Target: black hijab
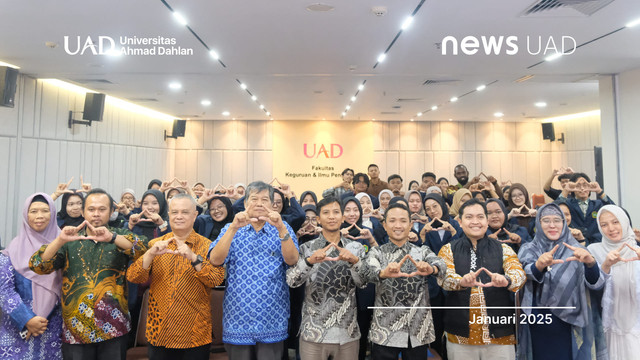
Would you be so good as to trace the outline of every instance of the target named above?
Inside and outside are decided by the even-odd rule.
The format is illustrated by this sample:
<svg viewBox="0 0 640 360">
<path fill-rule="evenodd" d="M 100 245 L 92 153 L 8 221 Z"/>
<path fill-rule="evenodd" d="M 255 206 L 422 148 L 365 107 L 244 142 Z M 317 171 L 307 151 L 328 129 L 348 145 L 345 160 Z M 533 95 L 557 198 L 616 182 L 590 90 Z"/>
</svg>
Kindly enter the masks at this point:
<svg viewBox="0 0 640 360">
<path fill-rule="evenodd" d="M 220 233 L 222 228 L 227 224 L 232 222 L 234 218 L 234 213 L 232 207 L 232 203 L 228 197 L 220 196 L 215 196 L 210 200 L 208 202 L 209 216 L 211 216 L 210 212 L 212 208 L 212 204 L 213 200 L 220 200 L 224 205 L 227 211 L 227 215 L 222 221 L 218 222 L 212 218 L 213 224 L 212 232 L 208 235 L 210 240 L 215 241 Z"/>
<path fill-rule="evenodd" d="M 395 196 L 390 200 L 389 205 L 391 205 L 395 203 L 402 202 L 408 209 L 408 204 L 407 200 L 404 197 L 400 196 Z"/>
<path fill-rule="evenodd" d="M 141 203 L 143 203 L 145 198 L 149 195 L 154 196 L 157 200 L 159 204 L 159 209 L 158 214 L 166 221 L 168 221 L 168 214 L 167 203 L 162 193 L 158 190 L 150 189 L 143 194 L 141 198 Z M 152 222 L 148 222 L 139 222 L 135 225 L 142 229 L 142 235 L 146 236 L 148 240 L 155 239 L 153 238 L 157 237 L 156 230 L 159 226 Z"/>
<path fill-rule="evenodd" d="M 520 226 L 521 225 L 510 223 L 508 220 L 508 212 L 502 200 L 493 198 L 486 201 L 486 205 L 493 202 L 497 203 L 500 207 L 500 208 L 504 215 L 504 221 L 500 229 L 493 229 L 489 225 L 488 230 L 492 233 L 496 231 L 500 231 L 502 227 L 503 228 L 512 233 L 516 231 Z"/>
<path fill-rule="evenodd" d="M 431 193 L 426 195 L 424 199 L 423 204 L 426 209 L 426 201 L 430 199 L 435 201 L 440 205 L 442 213 L 442 216 L 440 220 L 449 222 L 450 220 L 449 210 L 443 197 L 440 195 L 436 193 Z"/>
<path fill-rule="evenodd" d="M 355 197 L 351 196 L 342 200 L 342 211 L 344 215 L 344 210 L 346 206 L 349 202 L 354 202 L 359 210 L 359 217 L 355 225 L 361 228 L 363 227 L 362 220 L 363 212 L 362 207 L 359 201 Z M 354 226 L 349 231 L 349 235 L 356 237 L 360 235 L 360 231 Z M 341 229 L 346 228 L 352 225 L 344 221 L 341 226 Z"/>
<path fill-rule="evenodd" d="M 317 205 L 317 201 L 318 202 L 316 194 L 312 191 L 304 191 L 300 197 L 300 203 L 302 203 L 307 195 L 311 195 L 313 199 L 315 205 Z"/>
<path fill-rule="evenodd" d="M 57 215 L 58 219 L 62 220 L 63 222 L 60 227 L 61 228 L 67 226 L 71 226 L 75 227 L 80 225 L 85 220 L 81 214 L 79 217 L 72 217 L 67 213 L 66 209 L 69 199 L 73 196 L 77 196 L 81 198 L 82 202 L 82 208 L 84 208 L 84 197 L 83 193 L 77 192 L 75 188 L 70 190 L 74 193 L 67 193 L 63 194 L 61 203 L 61 207 Z"/>
<path fill-rule="evenodd" d="M 162 185 L 162 181 L 158 179 L 152 179 L 148 185 L 148 190 L 150 190 L 154 184 L 156 184 L 161 187 Z"/>
</svg>

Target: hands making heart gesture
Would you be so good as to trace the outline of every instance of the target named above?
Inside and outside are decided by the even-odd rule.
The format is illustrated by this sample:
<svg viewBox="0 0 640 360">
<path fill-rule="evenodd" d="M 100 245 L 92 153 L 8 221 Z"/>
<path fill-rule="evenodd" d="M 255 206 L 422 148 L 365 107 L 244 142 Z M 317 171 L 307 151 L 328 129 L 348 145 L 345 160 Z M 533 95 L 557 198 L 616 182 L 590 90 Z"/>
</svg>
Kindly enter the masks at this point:
<svg viewBox="0 0 640 360">
<path fill-rule="evenodd" d="M 388 278 L 411 277 L 418 276 L 427 276 L 432 274 L 437 270 L 428 263 L 423 261 L 416 261 L 412 258 L 410 254 L 406 254 L 400 262 L 391 262 L 387 264 L 386 268 L 379 272 L 379 276 L 381 279 Z M 402 272 L 401 268 L 406 260 L 410 260 L 414 265 L 417 270 L 411 273 L 406 273 Z"/>
<path fill-rule="evenodd" d="M 488 237 L 499 241 L 503 243 L 507 243 L 520 244 L 522 240 L 520 236 L 517 234 L 511 232 L 504 228 L 502 228 L 502 229 L 491 234 Z"/>
<path fill-rule="evenodd" d="M 508 287 L 509 282 L 505 276 L 501 274 L 494 273 L 483 267 L 474 272 L 471 272 L 463 276 L 460 281 L 460 285 L 467 288 L 474 287 Z M 490 276 L 491 280 L 489 283 L 484 283 L 480 282 L 477 278 L 483 271 Z"/>
<path fill-rule="evenodd" d="M 352 264 L 356 264 L 360 259 L 354 255 L 348 250 L 345 248 L 338 247 L 335 243 L 331 243 L 323 248 L 316 250 L 306 259 L 311 265 L 327 261 L 346 261 Z M 327 253 L 333 249 L 335 249 L 339 252 L 337 257 L 327 257 Z"/>
<path fill-rule="evenodd" d="M 359 228 L 355 222 L 348 227 L 340 230 L 342 236 L 354 240 L 364 239 L 368 240 L 370 246 L 378 246 L 376 241 L 371 232 L 367 229 L 363 229 Z M 349 230 L 351 230 L 354 226 L 360 232 L 358 236 L 353 236 L 349 234 Z"/>
<path fill-rule="evenodd" d="M 73 177 L 66 183 L 59 183 L 56 189 L 52 195 L 53 200 L 55 200 L 66 193 L 74 193 L 74 191 L 70 190 L 69 187 L 73 181 L 74 177 Z M 85 193 L 90 192 L 92 188 L 90 183 L 84 183 L 82 175 L 80 177 L 81 183 L 81 187 L 76 192 L 80 193 L 84 192 Z"/>
<path fill-rule="evenodd" d="M 158 226 L 164 225 L 164 220 L 159 214 L 155 213 L 151 213 L 146 209 L 141 212 L 142 213 L 136 214 L 132 214 L 129 219 L 129 222 L 128 226 L 131 231 L 138 223 L 143 222 L 151 222 Z"/>
<path fill-rule="evenodd" d="M 634 247 L 628 243 L 624 243 L 618 248 L 608 253 L 602 265 L 602 269 L 606 274 L 610 273 L 610 269 L 616 264 L 620 262 L 627 262 L 636 261 L 640 260 L 640 248 Z M 621 252 L 626 246 L 633 251 L 636 256 L 632 258 L 625 258 L 627 259 L 621 257 Z"/>
<path fill-rule="evenodd" d="M 190 262 L 194 262 L 197 258 L 197 256 L 185 242 L 181 240 L 174 237 L 172 237 L 169 239 L 155 242 L 153 246 L 144 254 L 150 264 L 154 257 L 159 256 L 166 254 L 178 255 L 186 259 Z M 170 243 L 176 246 L 175 250 L 169 248 Z"/>
<path fill-rule="evenodd" d="M 77 227 L 68 226 L 63 228 L 58 238 L 64 243 L 79 240 L 92 240 L 97 243 L 98 242 L 111 242 L 113 235 L 107 228 L 103 226 L 98 227 L 94 227 L 86 220 Z M 79 236 L 77 233 L 85 227 L 93 233 L 93 235 Z"/>
</svg>

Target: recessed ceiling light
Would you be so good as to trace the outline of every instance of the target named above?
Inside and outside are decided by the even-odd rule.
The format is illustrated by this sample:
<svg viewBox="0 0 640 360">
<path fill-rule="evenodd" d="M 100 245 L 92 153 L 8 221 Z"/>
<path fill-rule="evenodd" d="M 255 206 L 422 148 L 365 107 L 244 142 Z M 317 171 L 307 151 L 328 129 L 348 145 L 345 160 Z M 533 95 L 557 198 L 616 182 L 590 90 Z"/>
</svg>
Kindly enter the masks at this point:
<svg viewBox="0 0 640 360">
<path fill-rule="evenodd" d="M 563 56 L 563 53 L 561 53 L 557 52 L 553 54 L 546 57 L 545 60 L 546 61 L 551 62 L 549 61 L 553 61 Z"/>
<path fill-rule="evenodd" d="M 232 120 L 236 120 L 236 118 L 232 118 Z"/>
<path fill-rule="evenodd" d="M 358 87 L 358 90 L 362 91 L 364 88 L 364 84 L 360 84 Z"/>
<path fill-rule="evenodd" d="M 486 85 L 481 85 L 476 88 L 477 91 L 481 91 L 485 89 L 486 87 Z"/>
<path fill-rule="evenodd" d="M 377 62 L 381 63 L 385 60 L 386 56 L 386 55 L 387 54 L 383 53 L 379 55 L 377 59 Z"/>
<path fill-rule="evenodd" d="M 413 122 L 414 120 L 415 119 L 411 118 L 410 121 Z"/>
<path fill-rule="evenodd" d="M 356 96 L 352 96 L 350 100 L 353 102 L 357 101 L 356 100 Z"/>
<path fill-rule="evenodd" d="M 266 114 L 268 116 L 272 115 L 270 113 L 270 112 L 267 111 Z"/>
<path fill-rule="evenodd" d="M 346 112 L 342 112 L 341 116 L 342 114 L 343 118 L 346 114 Z"/>
<path fill-rule="evenodd" d="M 346 110 L 350 110 L 351 106 L 349 105 L 347 105 L 346 108 Z"/>
<path fill-rule="evenodd" d="M 219 60 L 219 54 L 214 50 L 210 50 L 209 53 L 212 58 L 216 60 Z"/>
<path fill-rule="evenodd" d="M 449 100 L 452 102 L 456 102 L 458 99 L 458 97 L 453 97 Z"/>
<path fill-rule="evenodd" d="M 322 118 L 323 121 L 327 119 L 326 118 Z"/>
<path fill-rule="evenodd" d="M 373 118 L 370 120 L 374 121 L 377 119 Z"/>
<path fill-rule="evenodd" d="M 534 105 L 537 107 L 542 108 L 547 106 L 547 103 L 545 102 L 536 102 Z"/>
<path fill-rule="evenodd" d="M 451 117 L 449 120 L 448 118 L 448 121 L 452 121 Z"/>
<path fill-rule="evenodd" d="M 401 26 L 401 30 L 406 30 L 411 24 L 413 20 L 413 16 L 408 16 L 410 17 L 407 17 Z"/>
<path fill-rule="evenodd" d="M 250 98 L 254 101 L 258 100 L 256 99 L 258 98 L 254 95 Z"/>
<path fill-rule="evenodd" d="M 185 26 L 188 24 L 186 19 L 181 13 L 177 12 L 174 11 L 173 14 L 174 18 L 181 24 Z"/>
<path fill-rule="evenodd" d="M 230 114 L 230 112 L 228 111 L 223 111 L 222 114 L 224 116 L 229 116 Z"/>
<path fill-rule="evenodd" d="M 625 27 L 630 28 L 636 26 L 640 24 L 640 19 L 637 19 L 633 21 L 626 24 Z"/>
<path fill-rule="evenodd" d="M 259 107 L 260 109 L 264 109 L 264 105 L 261 104 Z"/>
<path fill-rule="evenodd" d="M 334 9 L 334 7 L 330 5 L 318 3 L 310 5 L 306 8 L 308 11 L 321 12 L 325 12 L 330 11 Z"/>
<path fill-rule="evenodd" d="M 418 112 L 417 115 L 419 117 L 420 117 L 424 114 L 422 112 Z"/>
<path fill-rule="evenodd" d="M 183 88 L 181 87 L 183 86 L 179 83 L 177 82 L 173 82 L 169 84 L 169 88 L 176 90 Z"/>
<path fill-rule="evenodd" d="M 493 115 L 496 117 L 502 117 L 505 115 L 501 112 L 495 112 Z"/>
<path fill-rule="evenodd" d="M 241 82 L 240 87 L 244 90 L 248 89 L 247 88 L 246 84 L 242 83 Z"/>
<path fill-rule="evenodd" d="M 206 99 L 205 99 L 201 101 L 201 105 L 205 106 L 209 106 L 211 105 L 211 101 Z"/>
<path fill-rule="evenodd" d="M 434 111 L 438 109 L 438 106 L 435 106 L 435 105 L 431 107 L 431 111 L 432 110 Z"/>
</svg>

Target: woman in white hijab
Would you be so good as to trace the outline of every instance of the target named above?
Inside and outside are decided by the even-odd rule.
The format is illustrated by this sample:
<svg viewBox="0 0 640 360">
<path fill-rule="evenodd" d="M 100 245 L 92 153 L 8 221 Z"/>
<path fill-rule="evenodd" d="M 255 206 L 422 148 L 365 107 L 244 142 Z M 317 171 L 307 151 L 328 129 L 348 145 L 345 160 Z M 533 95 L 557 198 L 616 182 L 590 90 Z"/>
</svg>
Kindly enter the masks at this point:
<svg viewBox="0 0 640 360">
<path fill-rule="evenodd" d="M 640 351 L 640 301 L 640 263 L 634 260 L 640 260 L 640 249 L 636 244 L 634 232 L 630 224 L 630 220 L 624 210 L 614 205 L 606 205 L 600 209 L 597 215 L 597 224 L 602 235 L 602 242 L 590 245 L 588 249 L 600 264 L 606 280 L 602 302 L 602 321 L 609 354 L 611 360 L 622 360 L 638 358 Z"/>
</svg>

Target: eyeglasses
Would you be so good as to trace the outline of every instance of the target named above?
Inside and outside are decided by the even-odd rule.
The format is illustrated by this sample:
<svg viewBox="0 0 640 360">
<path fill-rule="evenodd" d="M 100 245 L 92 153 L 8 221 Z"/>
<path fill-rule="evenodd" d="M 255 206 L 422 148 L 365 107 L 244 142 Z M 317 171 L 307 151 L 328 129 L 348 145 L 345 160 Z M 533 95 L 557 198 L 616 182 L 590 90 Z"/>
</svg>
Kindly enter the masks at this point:
<svg viewBox="0 0 640 360">
<path fill-rule="evenodd" d="M 223 205 L 220 206 L 212 208 L 210 208 L 210 211 L 215 212 L 223 212 L 221 211 L 227 208 Z"/>
<path fill-rule="evenodd" d="M 558 226 L 562 225 L 563 224 L 563 220 L 558 218 L 554 218 L 552 219 L 542 219 L 540 220 L 541 224 L 547 226 L 551 224 Z"/>
<path fill-rule="evenodd" d="M 281 201 L 274 201 L 273 204 L 275 206 L 279 206 L 283 204 L 283 202 Z"/>
</svg>

